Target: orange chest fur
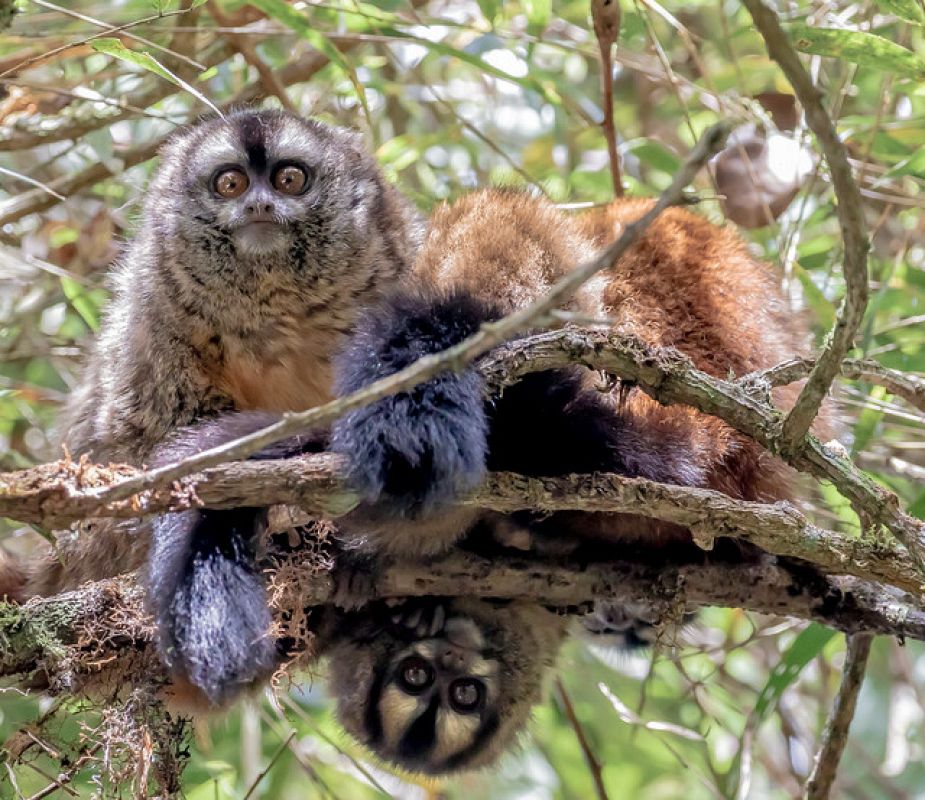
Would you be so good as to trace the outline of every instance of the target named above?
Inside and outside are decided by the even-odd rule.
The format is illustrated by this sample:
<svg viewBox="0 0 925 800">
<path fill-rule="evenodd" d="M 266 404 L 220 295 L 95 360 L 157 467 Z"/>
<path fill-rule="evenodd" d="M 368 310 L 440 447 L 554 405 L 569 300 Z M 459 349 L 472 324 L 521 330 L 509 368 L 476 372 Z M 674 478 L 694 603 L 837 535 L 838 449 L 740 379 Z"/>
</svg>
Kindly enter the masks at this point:
<svg viewBox="0 0 925 800">
<path fill-rule="evenodd" d="M 264 346 L 257 334 L 253 341 L 231 338 L 217 340 L 214 336 L 198 348 L 206 381 L 212 388 L 230 399 L 237 410 L 300 411 L 325 403 L 333 398 L 331 358 L 341 344 L 342 336 L 335 331 L 297 329 L 265 337 L 267 342 Z"/>
</svg>

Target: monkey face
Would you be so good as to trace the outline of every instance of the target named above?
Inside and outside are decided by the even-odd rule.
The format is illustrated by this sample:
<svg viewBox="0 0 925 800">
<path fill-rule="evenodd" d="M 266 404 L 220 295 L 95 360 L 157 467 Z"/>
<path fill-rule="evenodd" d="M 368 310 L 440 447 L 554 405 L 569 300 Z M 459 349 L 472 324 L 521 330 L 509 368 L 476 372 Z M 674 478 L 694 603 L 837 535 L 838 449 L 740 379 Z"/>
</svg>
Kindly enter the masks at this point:
<svg viewBox="0 0 925 800">
<path fill-rule="evenodd" d="M 339 718 L 345 729 L 383 760 L 411 772 L 442 774 L 488 765 L 505 752 L 526 725 L 532 705 L 539 699 L 542 674 L 552 661 L 564 631 L 561 621 L 541 608 L 514 603 L 501 607 L 479 601 L 425 599 L 412 602 L 389 612 L 390 619 L 375 632 L 366 624 L 358 624 L 343 643 L 330 652 L 331 689 L 336 698 Z"/>
<path fill-rule="evenodd" d="M 279 263 L 305 278 L 349 269 L 370 238 L 371 216 L 382 212 L 381 199 L 384 189 L 375 162 L 364 150 L 359 135 L 279 111 L 245 110 L 194 125 L 173 137 L 161 153 L 161 168 L 151 188 L 151 202 L 167 240 L 181 239 L 177 252 L 187 270 L 195 269 L 195 253 L 203 253 L 203 268 L 224 279 L 246 271 L 276 269 Z"/>
<path fill-rule="evenodd" d="M 398 649 L 384 665 L 381 683 L 372 686 L 368 700 L 376 753 L 387 760 L 415 769 L 427 770 L 438 765 L 451 769 L 456 764 L 463 764 L 484 737 L 491 735 L 498 725 L 499 661 L 488 652 L 483 634 L 471 618 L 452 615 L 440 631 L 419 633 L 408 646 Z"/>
</svg>

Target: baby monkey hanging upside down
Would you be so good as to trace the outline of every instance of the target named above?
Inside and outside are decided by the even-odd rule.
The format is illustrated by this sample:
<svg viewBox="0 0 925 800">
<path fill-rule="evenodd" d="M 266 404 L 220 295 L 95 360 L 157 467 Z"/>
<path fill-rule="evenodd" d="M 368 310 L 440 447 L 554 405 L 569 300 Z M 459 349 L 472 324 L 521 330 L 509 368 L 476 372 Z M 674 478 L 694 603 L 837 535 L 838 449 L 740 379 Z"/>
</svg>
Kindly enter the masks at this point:
<svg viewBox="0 0 925 800">
<path fill-rule="evenodd" d="M 306 409 L 370 383 L 474 334 L 481 324 L 525 306 L 609 242 L 650 207 L 648 200 L 623 200 L 579 216 L 568 216 L 544 200 L 509 190 L 484 189 L 436 210 L 427 232 L 351 133 L 278 112 L 244 111 L 183 130 L 164 147 L 136 238 L 119 267 L 107 319 L 81 385 L 65 413 L 65 440 L 74 455 L 139 464 L 164 463 L 264 426 L 268 412 Z M 322 439 L 348 459 L 348 478 L 364 502 L 344 523 L 343 537 L 370 552 L 418 558 L 447 550 L 479 522 L 480 511 L 453 506 L 455 496 L 477 485 L 489 469 L 541 476 L 605 470 L 680 485 L 709 487 L 742 499 L 775 499 L 788 495 L 786 469 L 758 446 L 717 419 L 680 406 L 663 407 L 639 391 L 601 393 L 580 369 L 533 374 L 489 404 L 479 374 L 472 369 L 439 377 L 343 417 L 328 434 L 280 443 L 257 457 L 275 459 L 318 448 Z M 331 660 L 332 687 L 342 724 L 380 757 L 414 770 L 437 774 L 487 764 L 502 754 L 525 724 L 564 634 L 564 621 L 537 605 L 452 599 L 329 616 L 319 636 L 319 651 Z M 97 523 L 93 535 L 61 535 L 58 551 L 8 574 L 10 596 L 44 595 L 145 565 L 149 604 L 158 627 L 160 652 L 179 683 L 186 681 L 216 704 L 270 673 L 279 659 L 255 548 L 266 521 L 266 508 L 168 513 L 149 526 Z M 736 235 L 682 209 L 665 211 L 621 260 L 580 289 L 567 307 L 660 346 L 680 349 L 701 369 L 723 378 L 765 368 L 802 352 L 808 336 L 802 321 L 789 312 L 770 269 L 753 259 Z M 557 532 L 611 545 L 624 541 L 671 549 L 687 547 L 690 535 L 675 526 L 628 515 L 562 513 L 531 523 L 539 534 Z"/>
</svg>

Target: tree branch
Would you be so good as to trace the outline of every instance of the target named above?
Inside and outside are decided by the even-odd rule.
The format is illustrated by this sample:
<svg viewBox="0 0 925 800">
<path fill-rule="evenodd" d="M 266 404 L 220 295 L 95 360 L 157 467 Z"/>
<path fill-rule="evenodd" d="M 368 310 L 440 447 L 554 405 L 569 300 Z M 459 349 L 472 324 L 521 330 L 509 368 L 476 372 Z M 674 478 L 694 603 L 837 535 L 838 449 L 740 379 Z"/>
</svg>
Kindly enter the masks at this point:
<svg viewBox="0 0 925 800">
<path fill-rule="evenodd" d="M 713 490 L 670 485 L 613 474 L 571 475 L 559 478 L 532 478 L 510 473 L 493 473 L 479 490 L 460 499 L 460 503 L 502 513 L 572 511 L 622 513 L 657 519 L 691 529 L 697 541 L 709 548 L 716 537 L 733 537 L 753 544 L 770 553 L 808 561 L 826 573 L 849 575 L 890 584 L 918 594 L 923 580 L 905 551 L 889 544 L 872 542 L 818 527 L 786 501 L 773 504 L 739 501 Z M 132 518 L 194 507 L 225 508 L 282 504 L 294 506 L 312 518 L 336 519 L 354 508 L 360 500 L 341 479 L 342 460 L 331 453 L 285 460 L 237 462 L 205 470 L 164 489 L 154 490 L 101 506 L 98 488 L 140 471 L 127 467 L 106 467 L 64 461 L 0 476 L 0 515 L 50 528 L 61 527 L 88 517 Z"/>
<path fill-rule="evenodd" d="M 828 800 L 834 784 L 839 763 L 847 741 L 850 726 L 854 716 L 858 697 L 863 681 L 873 639 L 873 635 L 861 633 L 848 636 L 842 682 L 826 724 L 820 749 L 816 756 L 812 772 L 805 787 L 804 800 Z"/>
<path fill-rule="evenodd" d="M 925 412 L 925 380 L 921 377 L 885 367 L 872 359 L 845 359 L 840 366 L 840 375 L 848 379 L 866 382 L 884 387 L 892 394 L 901 398 L 917 409 Z M 739 380 L 744 384 L 751 383 L 756 384 L 763 380 L 774 386 L 786 385 L 802 379 L 810 374 L 816 362 L 811 359 L 794 358 L 766 370 L 744 376 Z"/>
<path fill-rule="evenodd" d="M 610 562 L 590 564 L 551 564 L 523 558 L 483 558 L 461 552 L 427 563 L 383 565 L 369 594 L 354 594 L 349 599 L 356 604 L 389 597 L 454 596 L 528 600 L 568 610 L 604 597 L 619 603 L 644 603 L 669 609 L 720 606 L 816 621 L 850 634 L 869 632 L 925 640 L 925 612 L 908 594 L 873 583 L 852 579 L 828 580 L 770 563 L 739 565 L 721 564 L 647 565 L 630 562 Z M 115 660 L 135 657 L 152 641 L 154 631 L 143 609 L 143 592 L 132 575 L 92 583 L 50 598 L 37 598 L 21 606 L 0 604 L 0 677 L 32 673 L 38 669 L 63 681 L 79 680 L 72 674 L 82 666 L 68 647 L 100 644 L 92 640 L 104 636 Z M 329 572 L 299 586 L 306 607 L 329 604 L 336 594 L 334 577 Z M 370 581 L 351 581 L 348 574 L 337 585 L 367 586 Z M 93 653 L 93 662 L 102 662 L 98 646 Z"/>
<path fill-rule="evenodd" d="M 767 387 L 741 381 L 725 381 L 695 369 L 690 360 L 676 351 L 651 347 L 635 337 L 604 330 L 584 331 L 567 329 L 537 335 L 529 339 L 502 345 L 480 364 L 481 373 L 495 386 L 509 385 L 530 372 L 559 368 L 577 363 L 632 381 L 642 390 L 663 404 L 682 403 L 722 419 L 736 429 L 752 438 L 795 468 L 832 483 L 845 498 L 874 525 L 882 524 L 905 546 L 921 571 L 925 574 L 925 523 L 902 510 L 895 494 L 881 487 L 859 469 L 843 454 L 825 446 L 812 436 L 806 436 L 804 446 L 795 452 L 785 446 L 779 424 L 781 414 L 771 405 Z"/>
<path fill-rule="evenodd" d="M 769 53 L 785 73 L 804 109 L 807 124 L 816 136 L 828 164 L 837 201 L 835 205 L 844 245 L 843 273 L 846 285 L 845 297 L 838 311 L 836 322 L 829 334 L 813 369 L 795 404 L 783 422 L 779 441 L 782 451 L 796 454 L 805 444 L 805 436 L 816 416 L 827 392 L 853 342 L 866 308 L 868 297 L 867 255 L 869 247 L 860 193 L 854 180 L 845 149 L 821 100 L 821 95 L 804 69 L 775 12 L 761 0 L 742 0 L 764 40 Z"/>
</svg>

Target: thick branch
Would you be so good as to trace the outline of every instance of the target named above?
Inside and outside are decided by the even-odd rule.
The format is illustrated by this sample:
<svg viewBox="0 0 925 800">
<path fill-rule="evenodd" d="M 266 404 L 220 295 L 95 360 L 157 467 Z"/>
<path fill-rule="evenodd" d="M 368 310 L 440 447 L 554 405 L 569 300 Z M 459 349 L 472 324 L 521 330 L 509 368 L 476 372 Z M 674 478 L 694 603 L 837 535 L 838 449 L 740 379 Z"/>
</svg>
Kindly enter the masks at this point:
<svg viewBox="0 0 925 800">
<path fill-rule="evenodd" d="M 922 591 L 922 579 L 903 549 L 884 543 L 873 543 L 816 526 L 789 503 L 764 504 L 735 500 L 722 493 L 706 489 L 669 485 L 613 474 L 578 475 L 539 479 L 508 473 L 494 473 L 478 491 L 461 499 L 461 503 L 503 513 L 531 510 L 541 512 L 566 511 L 628 513 L 657 519 L 690 528 L 696 539 L 708 548 L 716 537 L 732 537 L 747 541 L 773 554 L 806 560 L 828 574 L 844 574 L 888 583 L 915 593 Z M 87 517 L 129 518 L 197 506 L 217 508 L 282 504 L 296 506 L 311 517 L 336 518 L 355 508 L 359 498 L 340 479 L 341 459 L 326 454 L 278 461 L 244 461 L 212 468 L 182 480 L 168 489 L 151 491 L 101 507 L 97 486 L 137 472 L 130 467 L 108 468 L 62 462 L 0 477 L 0 514 L 53 529 Z"/>
<path fill-rule="evenodd" d="M 827 581 L 808 575 L 801 575 L 771 563 L 748 565 L 642 565 L 625 561 L 584 565 L 552 565 L 523 559 L 503 558 L 484 559 L 470 554 L 457 553 L 429 564 L 400 564 L 385 566 L 377 576 L 374 595 L 356 595 L 350 599 L 357 603 L 380 598 L 420 596 L 465 596 L 530 600 L 556 607 L 571 608 L 604 597 L 620 602 L 664 603 L 666 608 L 712 606 L 741 608 L 765 614 L 782 615 L 820 622 L 847 633 L 872 632 L 925 640 L 925 613 L 907 594 L 855 579 Z M 66 645 L 82 642 L 93 631 L 122 631 L 112 642 L 125 656 L 148 643 L 152 633 L 142 610 L 142 591 L 128 575 L 18 606 L 0 605 L 0 677 L 28 673 L 38 668 L 54 673 Z M 304 589 L 303 599 L 307 606 L 331 603 L 335 581 L 325 574 Z M 340 585 L 368 585 L 368 581 L 346 581 Z"/>
<path fill-rule="evenodd" d="M 797 453 L 786 447 L 779 427 L 780 413 L 772 408 L 764 395 L 743 382 L 724 381 L 695 369 L 689 359 L 676 351 L 653 348 L 635 337 L 606 331 L 579 331 L 567 329 L 543 334 L 499 347 L 479 365 L 484 376 L 496 386 L 509 385 L 531 372 L 562 367 L 577 363 L 632 381 L 645 392 L 663 404 L 683 403 L 720 418 L 782 458 L 797 469 L 829 481 L 873 524 L 883 524 L 909 551 L 921 571 L 925 572 L 925 523 L 903 511 L 895 494 L 881 487 L 854 465 L 847 457 L 827 447 L 811 436 L 807 436 L 804 446 Z"/>
<path fill-rule="evenodd" d="M 867 255 L 869 247 L 860 193 L 854 180 L 845 149 L 828 114 L 823 106 L 821 97 L 782 28 L 775 12 L 761 0 L 742 0 L 765 41 L 769 54 L 781 66 L 803 107 L 808 125 L 818 140 L 828 164 L 836 197 L 836 210 L 844 246 L 843 273 L 846 285 L 846 294 L 838 312 L 836 322 L 799 397 L 783 423 L 780 444 L 785 452 L 797 452 L 804 444 L 804 438 L 817 414 L 827 392 L 839 370 L 842 360 L 852 346 L 866 308 L 868 297 Z"/>
</svg>

